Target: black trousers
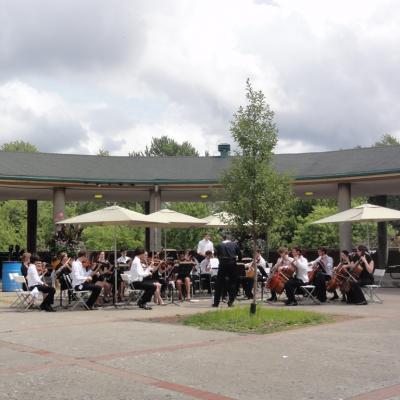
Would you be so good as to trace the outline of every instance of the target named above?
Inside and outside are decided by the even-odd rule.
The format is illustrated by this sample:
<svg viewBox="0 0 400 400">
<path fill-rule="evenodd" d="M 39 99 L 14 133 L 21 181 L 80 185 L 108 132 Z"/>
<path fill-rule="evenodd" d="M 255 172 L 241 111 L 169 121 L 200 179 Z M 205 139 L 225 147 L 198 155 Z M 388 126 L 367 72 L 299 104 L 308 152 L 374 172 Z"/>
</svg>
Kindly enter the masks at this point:
<svg viewBox="0 0 400 400">
<path fill-rule="evenodd" d="M 136 289 L 140 290 L 144 290 L 144 292 L 140 300 L 139 300 L 141 304 L 144 304 L 150 301 L 156 289 L 156 287 L 153 280 L 145 280 L 141 281 L 137 281 L 132 283 L 133 288 Z"/>
<path fill-rule="evenodd" d="M 347 294 L 347 302 L 349 303 L 356 304 L 365 302 L 366 300 L 361 288 L 363 286 L 373 284 L 373 279 L 369 280 L 368 279 L 364 280 L 363 281 L 362 279 L 357 282 L 351 282 L 350 289 L 350 290 Z"/>
<path fill-rule="evenodd" d="M 321 302 L 326 302 L 327 298 L 326 291 L 326 282 L 330 280 L 332 276 L 318 272 L 315 277 L 313 283 L 315 286 L 315 291 L 314 293 L 316 298 Z"/>
<path fill-rule="evenodd" d="M 31 291 L 36 287 L 40 292 L 45 293 L 47 294 L 40 306 L 42 308 L 48 308 L 53 303 L 54 299 L 55 292 L 55 288 L 45 285 L 37 285 L 29 287 L 30 292 Z"/>
<path fill-rule="evenodd" d="M 231 262 L 229 263 L 221 263 L 219 267 L 217 276 L 216 283 L 214 298 L 214 305 L 219 305 L 222 293 L 225 285 L 227 285 L 229 297 L 229 303 L 233 303 L 235 299 L 236 295 L 237 287 L 237 271 L 236 262 Z"/>
<path fill-rule="evenodd" d="M 295 290 L 301 288 L 302 285 L 304 285 L 303 281 L 294 277 L 292 277 L 286 282 L 285 287 L 286 295 L 288 299 L 289 302 L 294 302 L 296 301 L 295 296 Z"/>
<path fill-rule="evenodd" d="M 102 289 L 100 286 L 91 283 L 85 282 L 81 284 L 76 286 L 75 289 L 77 291 L 91 291 L 91 295 L 90 296 L 86 302 L 86 305 L 90 308 L 92 308 L 100 293 Z"/>
</svg>

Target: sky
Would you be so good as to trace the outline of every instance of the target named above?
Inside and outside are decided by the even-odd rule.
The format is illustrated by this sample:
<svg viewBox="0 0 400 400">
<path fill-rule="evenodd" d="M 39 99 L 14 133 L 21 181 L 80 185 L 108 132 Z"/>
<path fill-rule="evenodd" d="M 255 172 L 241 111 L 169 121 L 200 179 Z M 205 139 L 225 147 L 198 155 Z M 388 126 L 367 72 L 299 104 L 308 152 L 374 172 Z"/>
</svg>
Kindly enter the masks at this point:
<svg viewBox="0 0 400 400">
<path fill-rule="evenodd" d="M 262 90 L 275 116 L 279 132 L 278 154 L 332 150 L 372 145 L 386 133 L 400 138 L 400 8 L 397 0 L 102 0 L 0 0 L 0 144 L 15 140 L 23 140 L 35 145 L 43 152 L 97 154 L 100 148 L 114 155 L 126 155 L 150 145 L 152 137 L 168 136 L 179 142 L 188 141 L 202 154 L 218 155 L 218 143 L 233 143 L 229 129 L 235 110 L 246 104 L 245 91 L 247 77 L 256 90 Z"/>
</svg>

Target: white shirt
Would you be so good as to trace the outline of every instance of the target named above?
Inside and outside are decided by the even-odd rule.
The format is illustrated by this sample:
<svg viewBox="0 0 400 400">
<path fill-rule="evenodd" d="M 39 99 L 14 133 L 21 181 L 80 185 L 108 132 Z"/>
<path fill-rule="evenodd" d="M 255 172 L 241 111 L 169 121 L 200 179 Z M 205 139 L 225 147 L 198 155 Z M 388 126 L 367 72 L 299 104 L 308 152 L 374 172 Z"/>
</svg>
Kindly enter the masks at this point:
<svg viewBox="0 0 400 400">
<path fill-rule="evenodd" d="M 71 274 L 72 280 L 72 287 L 74 288 L 86 282 L 87 278 L 87 277 L 92 275 L 92 271 L 89 270 L 89 271 L 84 268 L 80 260 L 78 259 L 72 263 L 72 270 Z"/>
<path fill-rule="evenodd" d="M 265 272 L 266 273 L 267 273 L 266 268 L 266 263 L 265 259 L 261 256 L 260 256 L 257 262 L 257 272 L 260 276 L 261 275 L 260 270 L 259 272 L 258 267 L 262 268 Z M 252 266 L 253 262 L 249 263 L 244 266 L 248 267 Z"/>
<path fill-rule="evenodd" d="M 42 285 L 44 284 L 42 280 L 40 279 L 36 266 L 33 264 L 29 264 L 27 275 L 28 288 L 38 285 Z"/>
<path fill-rule="evenodd" d="M 151 275 L 151 272 L 148 270 L 144 270 L 143 266 L 139 257 L 136 256 L 133 261 L 130 269 L 127 273 L 129 276 L 131 282 L 142 281 L 144 277 Z"/>
<path fill-rule="evenodd" d="M 294 261 L 293 262 L 296 267 L 296 277 L 302 281 L 304 283 L 308 283 L 308 261 L 305 257 L 301 256 L 296 260 Z"/>
<path fill-rule="evenodd" d="M 332 276 L 333 262 L 333 258 L 327 255 L 322 256 L 324 257 L 319 257 L 315 260 L 314 260 L 312 264 L 314 265 L 318 263 L 320 261 L 324 264 L 324 268 L 327 275 Z M 322 271 L 323 273 L 325 272 L 323 271 Z"/>
<path fill-rule="evenodd" d="M 198 242 L 197 253 L 201 255 L 205 256 L 206 251 L 210 251 L 213 253 L 214 253 L 214 249 L 213 242 L 210 240 L 203 239 Z"/>
<path fill-rule="evenodd" d="M 214 257 L 210 259 L 211 269 L 211 277 L 213 277 L 217 275 L 218 274 L 219 264 L 219 259 L 215 257 Z"/>
<path fill-rule="evenodd" d="M 201 261 L 200 266 L 200 273 L 203 274 L 210 274 L 211 272 L 211 259 L 210 259 L 206 257 L 205 259 Z"/>
<path fill-rule="evenodd" d="M 122 256 L 117 259 L 117 263 L 126 264 L 128 264 L 131 260 L 131 258 L 127 256 Z"/>
</svg>

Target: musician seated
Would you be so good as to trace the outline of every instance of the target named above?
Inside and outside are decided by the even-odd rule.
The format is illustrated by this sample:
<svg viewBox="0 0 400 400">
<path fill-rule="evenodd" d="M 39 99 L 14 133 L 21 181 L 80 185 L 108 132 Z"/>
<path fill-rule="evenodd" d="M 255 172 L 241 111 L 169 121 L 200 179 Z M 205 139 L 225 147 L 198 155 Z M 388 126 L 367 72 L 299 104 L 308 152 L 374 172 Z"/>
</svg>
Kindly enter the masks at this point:
<svg viewBox="0 0 400 400">
<path fill-rule="evenodd" d="M 80 250 L 78 253 L 78 257 L 72 264 L 72 270 L 71 274 L 72 278 L 72 286 L 75 291 L 91 291 L 91 295 L 86 302 L 87 309 L 93 309 L 95 303 L 101 291 L 101 287 L 93 283 L 93 277 L 92 279 L 93 272 L 90 267 L 91 267 L 90 263 L 86 256 L 87 254 L 85 250 Z"/>
<path fill-rule="evenodd" d="M 45 284 L 39 276 L 39 270 L 41 270 L 42 264 L 38 256 L 36 255 L 31 255 L 31 262 L 29 265 L 27 272 L 27 284 L 30 291 L 33 291 L 36 287 L 36 289 L 44 294 L 42 303 L 40 305 L 40 309 L 44 310 L 48 312 L 52 312 L 56 311 L 51 306 L 54 300 L 55 288 Z"/>
<path fill-rule="evenodd" d="M 185 291 L 185 296 L 187 301 L 191 301 L 190 294 L 190 290 L 191 280 L 190 275 L 191 271 L 195 265 L 195 263 L 187 258 L 185 253 L 180 253 L 178 262 L 177 267 L 177 278 L 175 283 L 178 291 L 178 296 L 179 300 L 183 300 L 183 293 L 182 288 L 184 285 Z"/>
<path fill-rule="evenodd" d="M 346 293 L 343 289 L 342 284 L 343 286 L 343 281 L 346 277 L 347 274 L 341 273 L 340 272 L 342 268 L 346 271 L 353 264 L 350 258 L 349 251 L 343 249 L 340 253 L 340 261 L 337 266 L 333 268 L 332 273 L 332 277 L 336 276 L 336 279 L 332 279 L 329 283 L 334 285 L 334 289 L 328 290 L 332 292 L 333 294 L 332 298 L 328 299 L 332 301 L 339 299 L 337 292 L 336 287 L 338 287 L 341 293 L 342 297 L 342 302 L 346 302 Z"/>
<path fill-rule="evenodd" d="M 294 276 L 289 278 L 285 285 L 285 290 L 287 298 L 285 305 L 294 306 L 298 304 L 296 300 L 295 295 L 296 289 L 300 288 L 308 283 L 308 262 L 306 258 L 302 254 L 302 250 L 298 247 L 293 247 L 292 250 L 293 260 L 291 264 L 295 269 Z M 290 268 L 288 267 L 282 267 L 285 268 Z"/>
<path fill-rule="evenodd" d="M 289 252 L 288 248 L 282 246 L 277 250 L 279 257 L 277 261 L 271 269 L 270 274 L 271 275 L 281 268 L 289 267 L 288 266 L 292 264 L 293 258 L 289 256 Z M 271 297 L 266 300 L 276 302 L 277 300 L 277 295 L 275 291 L 271 289 Z"/>
<path fill-rule="evenodd" d="M 366 285 L 370 285 L 374 283 L 373 273 L 374 271 L 374 262 L 372 258 L 368 252 L 366 246 L 361 245 L 356 248 L 356 258 L 354 263 L 350 269 L 355 269 L 356 265 L 361 272 L 353 272 L 354 279 L 349 281 L 350 285 L 350 289 L 347 294 L 347 302 L 352 304 L 361 305 L 366 305 L 367 302 L 363 293 L 361 287 Z"/>
<path fill-rule="evenodd" d="M 201 287 L 207 289 L 208 294 L 211 294 L 211 283 L 212 275 L 211 277 L 212 264 L 213 254 L 211 250 L 207 250 L 205 253 L 205 257 L 201 262 L 198 267 L 199 272 L 198 279 L 200 279 L 200 283 Z M 214 259 L 217 260 L 218 262 L 218 259 Z"/>
<path fill-rule="evenodd" d="M 126 273 L 129 275 L 132 286 L 136 289 L 143 290 L 145 291 L 137 303 L 140 308 L 148 310 L 151 310 L 151 307 L 147 305 L 156 290 L 156 287 L 152 281 L 143 279 L 152 274 L 152 267 L 146 268 L 146 251 L 142 248 L 137 248 L 135 251 L 135 256 L 132 262 L 130 270 Z"/>
<path fill-rule="evenodd" d="M 333 263 L 333 259 L 327 255 L 327 249 L 324 247 L 318 247 L 318 253 L 319 257 L 312 262 L 312 268 L 315 272 L 315 276 L 311 283 L 315 285 L 315 289 L 314 293 L 316 298 L 321 302 L 326 302 L 327 298 L 326 293 L 326 282 L 330 280 L 332 276 Z"/>
<path fill-rule="evenodd" d="M 59 262 L 57 266 L 56 267 L 56 277 L 59 281 L 60 285 L 60 290 L 63 291 L 68 290 L 68 291 L 68 299 L 70 303 L 72 299 L 72 293 L 67 289 L 69 289 L 65 276 L 70 274 L 72 270 L 71 267 L 71 259 L 66 252 L 61 252 L 58 257 L 59 257 Z"/>
<path fill-rule="evenodd" d="M 266 266 L 266 262 L 264 258 L 263 258 L 259 249 L 257 249 L 254 258 L 252 262 L 245 264 L 245 269 L 247 270 L 246 277 L 244 277 L 242 285 L 243 285 L 243 289 L 245 293 L 245 296 L 249 299 L 253 299 L 254 274 L 254 265 L 256 265 L 257 273 L 257 281 L 262 282 L 267 278 Z"/>
<path fill-rule="evenodd" d="M 113 280 L 114 272 L 113 266 L 110 263 L 106 258 L 106 255 L 104 251 L 101 251 L 95 259 L 92 265 L 92 269 L 93 273 L 92 275 L 94 283 L 102 288 L 104 295 L 103 302 L 108 303 L 112 295 L 112 290 L 114 282 Z"/>
</svg>

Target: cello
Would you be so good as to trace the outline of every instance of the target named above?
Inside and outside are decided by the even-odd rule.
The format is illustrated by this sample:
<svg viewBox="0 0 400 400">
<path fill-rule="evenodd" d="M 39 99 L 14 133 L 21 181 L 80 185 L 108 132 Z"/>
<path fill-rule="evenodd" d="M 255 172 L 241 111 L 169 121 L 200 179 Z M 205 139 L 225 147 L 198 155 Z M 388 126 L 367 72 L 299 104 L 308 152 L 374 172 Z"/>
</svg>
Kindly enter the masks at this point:
<svg viewBox="0 0 400 400">
<path fill-rule="evenodd" d="M 271 291 L 275 291 L 277 294 L 281 294 L 284 290 L 285 285 L 288 280 L 292 277 L 295 272 L 295 267 L 292 262 L 292 264 L 291 265 L 284 267 L 278 267 L 276 271 L 268 278 L 267 284 L 267 288 L 271 290 Z"/>
</svg>

